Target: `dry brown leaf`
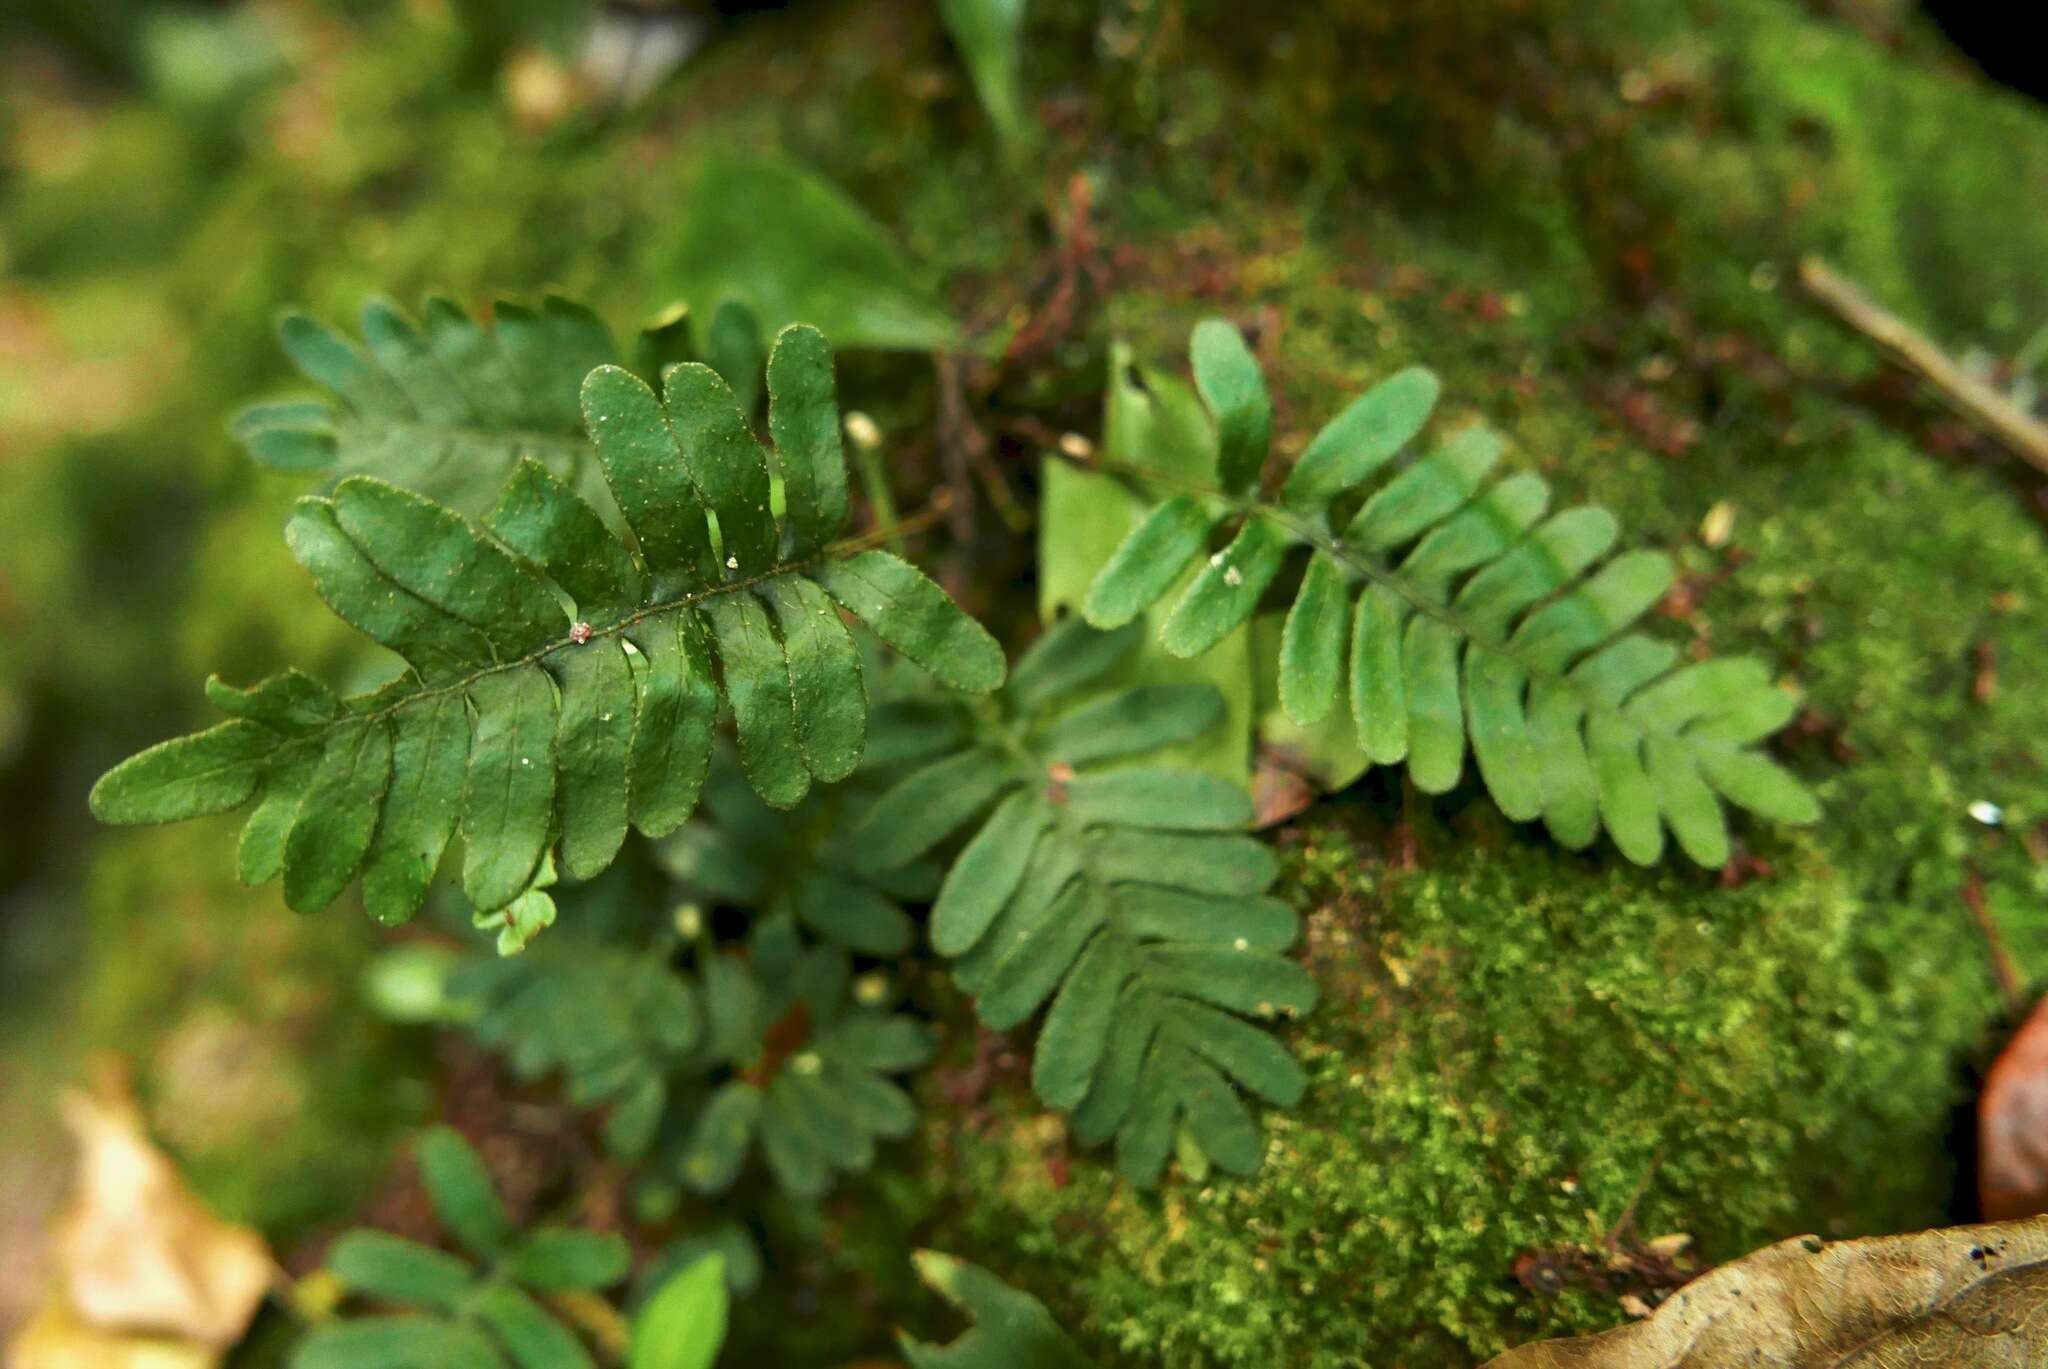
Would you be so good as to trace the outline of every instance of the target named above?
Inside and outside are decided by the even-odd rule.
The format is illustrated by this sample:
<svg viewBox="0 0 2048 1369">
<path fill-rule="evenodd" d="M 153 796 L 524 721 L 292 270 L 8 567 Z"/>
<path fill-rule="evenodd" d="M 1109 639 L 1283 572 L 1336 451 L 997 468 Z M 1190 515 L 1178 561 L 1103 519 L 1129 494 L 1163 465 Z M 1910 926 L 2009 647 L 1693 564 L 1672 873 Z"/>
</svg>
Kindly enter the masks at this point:
<svg viewBox="0 0 2048 1369">
<path fill-rule="evenodd" d="M 187 1190 L 171 1161 L 146 1138 L 138 1112 L 125 1095 L 111 1088 L 98 1098 L 74 1091 L 61 1100 L 63 1118 L 81 1146 L 73 1199 L 58 1221 L 54 1239 L 62 1300 L 82 1323 L 99 1330 L 174 1337 L 204 1347 L 225 1348 L 240 1338 L 275 1278 L 275 1266 L 256 1232 L 218 1220 Z"/>
<path fill-rule="evenodd" d="M 1603 1333 L 1524 1345 L 1490 1361 L 1487 1369 L 1784 1369 L 1929 1369 L 2011 1369 L 2048 1364 L 2048 1217 L 1827 1244 L 1812 1235 L 1780 1242 L 1705 1274 L 1671 1295 L 1648 1320 Z"/>
<path fill-rule="evenodd" d="M 2037 1006 L 1995 1061 L 1986 1078 L 1978 1103 L 1979 1191 L 1983 1216 L 1993 1220 L 2010 1220 L 2048 1212 L 2048 1000 Z"/>
</svg>

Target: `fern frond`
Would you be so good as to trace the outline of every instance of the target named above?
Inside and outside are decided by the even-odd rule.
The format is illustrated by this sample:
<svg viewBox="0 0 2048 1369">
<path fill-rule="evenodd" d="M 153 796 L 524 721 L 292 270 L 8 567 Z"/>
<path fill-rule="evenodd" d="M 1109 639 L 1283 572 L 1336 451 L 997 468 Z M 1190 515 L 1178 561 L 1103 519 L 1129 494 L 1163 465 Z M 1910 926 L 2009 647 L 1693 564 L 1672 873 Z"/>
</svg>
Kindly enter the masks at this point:
<svg viewBox="0 0 2048 1369">
<path fill-rule="evenodd" d="M 509 302 L 496 303 L 486 323 L 445 298 L 428 298 L 416 323 L 391 301 L 373 297 L 362 308 L 360 346 L 307 314 L 289 313 L 278 322 L 278 341 L 299 372 L 333 396 L 329 401 L 264 402 L 245 407 L 231 420 L 230 430 L 257 462 L 276 470 L 336 477 L 371 473 L 469 512 L 478 512 L 520 462 L 532 458 L 570 486 L 593 492 L 593 454 L 582 427 L 579 388 L 590 369 L 621 360 L 608 327 L 589 308 L 551 295 L 536 309 Z"/>
<path fill-rule="evenodd" d="M 973 829 L 934 900 L 929 936 L 991 1029 L 1012 1029 L 1049 1004 L 1034 1053 L 1033 1086 L 1047 1105 L 1073 1112 L 1074 1133 L 1085 1145 L 1116 1138 L 1119 1169 L 1136 1183 L 1154 1183 L 1179 1139 L 1236 1174 L 1257 1168 L 1263 1143 L 1238 1089 L 1283 1107 L 1299 1099 L 1305 1078 L 1290 1054 L 1249 1022 L 1295 1015 L 1312 1008 L 1316 989 L 1304 970 L 1282 954 L 1299 931 L 1293 910 L 1264 894 L 1278 873 L 1271 851 L 1245 834 L 1252 806 L 1242 787 L 1197 771 L 1136 768 L 1130 762 L 1215 726 L 1224 706 L 1210 685 L 1145 685 L 1109 694 L 1089 690 L 1141 644 L 1136 627 L 1104 634 L 1072 618 L 1049 630 L 1019 662 L 994 718 L 981 720 L 964 745 L 912 770 L 878 799 L 856 834 L 868 869 L 887 870 L 914 863 L 958 832 Z"/>
<path fill-rule="evenodd" d="M 670 1104 L 670 1075 L 682 1066 L 703 1038 L 702 1007 L 691 981 L 671 969 L 660 955 L 586 939 L 555 938 L 517 957 L 479 955 L 463 963 L 449 979 L 449 994 L 474 1012 L 468 1028 L 482 1044 L 504 1055 L 514 1075 L 524 1081 L 560 1074 L 567 1102 L 578 1108 L 608 1108 L 604 1134 L 611 1153 L 630 1160 L 645 1154 Z"/>
<path fill-rule="evenodd" d="M 1160 638 L 1170 654 L 1197 657 L 1250 618 L 1290 564 L 1301 565 L 1277 659 L 1280 700 L 1294 723 L 1315 724 L 1346 696 L 1362 749 L 1374 764 L 1405 763 L 1418 789 L 1441 793 L 1459 783 L 1469 748 L 1488 791 L 1512 820 L 1541 820 L 1560 843 L 1582 849 L 1605 828 L 1628 859 L 1647 865 L 1662 857 L 1667 827 L 1693 861 L 1716 868 L 1730 856 L 1724 803 L 1794 825 L 1818 817 L 1810 791 L 1756 748 L 1794 714 L 1797 701 L 1753 658 L 1682 662 L 1676 647 L 1635 630 L 1673 582 L 1674 566 L 1661 552 L 1613 552 L 1618 526 L 1605 510 L 1587 505 L 1552 513 L 1549 485 L 1533 472 L 1493 478 L 1504 443 L 1482 425 L 1462 428 L 1389 477 L 1394 459 L 1425 426 L 1440 389 L 1431 372 L 1410 367 L 1360 396 L 1316 435 L 1271 500 L 1258 487 L 1270 440 L 1271 408 L 1258 364 L 1230 325 L 1213 319 L 1196 328 L 1191 349 L 1195 383 L 1217 429 L 1219 489 L 1178 488 L 1157 504 L 1100 571 L 1085 602 L 1086 618 L 1104 629 L 1128 624 L 1209 555 L 1168 616 Z M 1124 471 L 1156 488 L 1160 472 Z"/>
<path fill-rule="evenodd" d="M 466 1258 L 374 1229 L 345 1232 L 330 1248 L 325 1266 L 343 1291 L 404 1312 L 326 1321 L 311 1329 L 292 1353 L 292 1369 L 367 1369 L 391 1365 L 503 1366 L 508 1363 L 594 1369 L 595 1361 L 572 1330 L 556 1319 L 546 1300 L 552 1295 L 587 1292 L 619 1283 L 630 1269 L 630 1252 L 621 1237 L 562 1227 L 517 1231 L 477 1154 L 452 1130 L 438 1127 L 423 1136 L 415 1150 L 420 1172 L 440 1224 L 472 1255 Z"/>
<path fill-rule="evenodd" d="M 755 921 L 745 951 L 710 952 L 699 961 L 707 1037 L 696 1061 L 710 1089 L 675 1114 L 691 1119 L 668 1154 L 668 1166 L 686 1187 L 698 1193 L 719 1193 L 732 1185 L 756 1147 L 780 1188 L 799 1197 L 820 1197 L 838 1174 L 863 1172 L 873 1164 L 879 1142 L 907 1136 L 917 1121 L 914 1101 L 890 1078 L 926 1064 L 934 1046 L 928 1029 L 913 1017 L 887 1012 L 871 983 L 855 984 L 850 955 L 841 946 L 808 944 L 790 916 L 778 913 Z"/>
<path fill-rule="evenodd" d="M 770 805 L 792 807 L 816 780 L 838 780 L 854 770 L 864 747 L 866 708 L 859 654 L 840 607 L 942 682 L 985 693 L 1004 678 L 1001 648 L 928 578 L 888 552 L 835 542 L 848 513 L 831 355 L 817 330 L 795 325 L 778 337 L 767 367 L 774 466 L 722 378 L 697 362 L 669 368 L 661 398 L 627 370 L 600 365 L 582 382 L 581 405 L 605 481 L 632 537 L 630 546 L 575 492 L 533 459 L 523 459 L 481 524 L 376 477 L 348 476 L 328 496 L 300 500 L 286 539 L 335 613 L 404 659 L 406 672 L 379 691 L 347 700 L 293 670 L 241 691 L 211 680 L 207 695 L 231 720 L 140 753 L 102 777 L 91 794 L 94 814 L 112 823 L 164 822 L 258 804 L 243 833 L 241 875 L 254 883 L 282 873 L 287 902 L 307 911 L 332 902 L 360 872 L 370 913 L 388 923 L 416 912 L 458 822 L 464 842 L 463 890 L 478 913 L 494 913 L 530 891 L 557 843 L 562 872 L 583 879 L 609 865 L 631 825 L 653 837 L 673 832 L 696 806 L 721 700 L 731 707 L 746 776 Z"/>
</svg>

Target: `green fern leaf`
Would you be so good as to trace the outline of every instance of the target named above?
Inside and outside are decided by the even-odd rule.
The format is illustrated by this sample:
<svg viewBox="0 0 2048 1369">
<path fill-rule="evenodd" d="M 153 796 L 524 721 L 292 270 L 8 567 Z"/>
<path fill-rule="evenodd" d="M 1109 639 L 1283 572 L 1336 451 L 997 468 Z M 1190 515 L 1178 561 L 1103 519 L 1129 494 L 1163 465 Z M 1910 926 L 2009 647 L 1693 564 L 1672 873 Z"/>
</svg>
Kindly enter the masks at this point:
<svg viewBox="0 0 2048 1369">
<path fill-rule="evenodd" d="M 479 914 L 505 909 L 537 887 L 555 851 L 565 875 L 586 879 L 610 863 L 630 827 L 661 837 L 688 817 L 703 783 L 720 699 L 730 704 L 746 776 L 769 804 L 793 806 L 814 782 L 847 775 L 863 751 L 866 710 L 858 653 L 839 608 L 950 686 L 986 693 L 1004 677 L 1001 649 L 929 579 L 889 553 L 833 544 L 847 513 L 829 350 L 815 330 L 795 325 L 779 338 L 767 365 L 774 466 L 722 378 L 701 363 L 670 367 L 662 399 L 629 371 L 603 364 L 585 378 L 580 397 L 599 465 L 634 545 L 611 533 L 593 507 L 535 460 L 523 459 L 481 524 L 377 477 L 356 475 L 297 507 L 286 538 L 330 609 L 405 660 L 406 673 L 377 693 L 346 700 L 291 672 L 244 691 L 208 688 L 230 722 L 142 753 L 100 779 L 91 803 L 104 822 L 153 822 L 200 816 L 259 800 L 244 840 L 243 873 L 263 878 L 281 869 L 288 903 L 308 911 L 328 904 L 360 873 L 371 915 L 392 923 L 415 913 L 457 825 L 464 841 L 463 891 Z"/>
<path fill-rule="evenodd" d="M 1605 829 L 1628 859 L 1648 865 L 1662 857 L 1667 829 L 1694 862 L 1715 867 L 1729 859 L 1726 804 L 1794 825 L 1818 817 L 1811 792 L 1757 748 L 1795 712 L 1796 699 L 1750 659 L 1681 663 L 1675 649 L 1636 630 L 1675 576 L 1668 557 L 1641 551 L 1613 555 L 1615 520 L 1594 506 L 1549 513 L 1550 488 L 1531 472 L 1494 478 L 1504 444 L 1484 426 L 1466 426 L 1391 476 L 1385 474 L 1428 419 L 1440 386 L 1424 369 L 1402 370 L 1357 399 L 1315 436 L 1271 500 L 1259 493 L 1270 434 L 1270 403 L 1256 363 L 1235 330 L 1215 319 L 1197 327 L 1191 349 L 1196 385 L 1216 427 L 1221 490 L 1174 487 L 1098 573 L 1085 602 L 1086 617 L 1100 628 L 1123 627 L 1161 598 L 1220 541 L 1168 614 L 1161 640 L 1172 655 L 1197 657 L 1248 620 L 1275 583 L 1295 585 L 1278 649 L 1279 698 L 1290 721 L 1309 727 L 1347 698 L 1361 748 L 1375 764 L 1405 763 L 1417 788 L 1438 794 L 1458 784 L 1469 753 L 1493 798 L 1514 821 L 1542 820 L 1557 841 L 1582 849 Z M 1135 468 L 1120 473 L 1152 486 L 1160 480 Z"/>
<path fill-rule="evenodd" d="M 293 1351 L 292 1369 L 387 1369 L 391 1366 L 444 1365 L 456 1369 L 537 1369 L 594 1369 L 594 1360 L 577 1336 L 534 1296 L 602 1288 L 622 1280 L 630 1268 L 630 1251 L 619 1236 L 555 1227 L 516 1230 L 479 1156 L 456 1132 L 441 1126 L 421 1136 L 415 1155 L 434 1210 L 444 1228 L 485 1263 L 481 1270 L 462 1258 L 380 1231 L 356 1229 L 337 1238 L 327 1256 L 327 1269 L 344 1291 L 388 1306 L 424 1308 L 428 1315 L 409 1314 L 327 1321 L 313 1328 Z"/>
<path fill-rule="evenodd" d="M 899 1345 L 912 1369 L 1089 1369 L 1089 1363 L 1039 1300 L 1012 1288 L 984 1269 L 940 1252 L 922 1249 L 912 1256 L 921 1279 L 970 1316 L 974 1325 L 949 1345 L 936 1346 L 898 1332 Z"/>
<path fill-rule="evenodd" d="M 1211 729 L 1222 717 L 1222 700 L 1208 685 L 1144 685 L 1106 695 L 1089 691 L 1141 645 L 1139 627 L 1104 634 L 1072 618 L 1053 628 L 1019 661 L 995 717 L 980 719 L 961 747 L 910 771 L 876 801 L 855 836 L 872 869 L 899 867 L 971 828 L 933 903 L 929 935 L 988 1026 L 1004 1031 L 1045 1010 L 1034 1055 L 1033 1086 L 1047 1105 L 1074 1112 L 1074 1133 L 1087 1145 L 1116 1138 L 1119 1169 L 1136 1183 L 1155 1183 L 1173 1147 L 1184 1142 L 1234 1174 L 1257 1168 L 1263 1144 L 1239 1091 L 1285 1107 L 1298 1099 L 1306 1081 L 1290 1054 L 1250 1022 L 1296 1015 L 1313 1007 L 1316 989 L 1303 968 L 1283 955 L 1298 933 L 1294 912 L 1264 893 L 1278 873 L 1269 849 L 1244 834 L 1252 804 L 1241 786 L 1200 772 L 1142 767 L 1143 756 Z"/>
</svg>

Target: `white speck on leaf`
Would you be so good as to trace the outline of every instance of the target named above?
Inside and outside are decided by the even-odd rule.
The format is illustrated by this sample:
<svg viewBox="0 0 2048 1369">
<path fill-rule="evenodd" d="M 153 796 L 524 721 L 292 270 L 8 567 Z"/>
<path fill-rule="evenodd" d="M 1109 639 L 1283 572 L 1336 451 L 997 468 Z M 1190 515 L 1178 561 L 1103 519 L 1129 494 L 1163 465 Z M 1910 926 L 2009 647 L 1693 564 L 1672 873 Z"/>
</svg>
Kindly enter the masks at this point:
<svg viewBox="0 0 2048 1369">
<path fill-rule="evenodd" d="M 1240 569 L 1234 565 L 1225 570 L 1224 579 L 1226 584 L 1232 587 L 1237 587 L 1242 584 L 1244 578 Z"/>
<path fill-rule="evenodd" d="M 1970 804 L 1966 810 L 1971 818 L 1986 826 L 2000 826 L 2003 820 L 2003 811 L 2001 806 L 1985 800 L 1979 800 Z"/>
</svg>

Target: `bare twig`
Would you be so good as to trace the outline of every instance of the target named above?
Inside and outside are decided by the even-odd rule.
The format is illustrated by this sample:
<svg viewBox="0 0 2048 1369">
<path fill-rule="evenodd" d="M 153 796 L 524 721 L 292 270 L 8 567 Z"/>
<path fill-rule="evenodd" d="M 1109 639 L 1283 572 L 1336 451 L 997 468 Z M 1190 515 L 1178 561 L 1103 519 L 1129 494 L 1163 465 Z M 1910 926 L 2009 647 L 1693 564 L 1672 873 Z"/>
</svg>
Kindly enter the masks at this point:
<svg viewBox="0 0 2048 1369">
<path fill-rule="evenodd" d="M 1801 286 L 1851 328 L 1872 340 L 1899 364 L 1933 386 L 1950 407 L 2041 472 L 2048 473 L 2048 427 L 2020 408 L 1993 386 L 1972 375 L 1930 339 L 1876 302 L 1858 285 L 1816 257 L 1806 257 L 1799 266 Z"/>
<path fill-rule="evenodd" d="M 1970 869 L 1959 892 L 1961 899 L 1986 940 L 1993 976 L 2006 1010 L 2016 1016 L 2024 1011 L 2027 1002 L 2019 972 L 1988 906 L 1982 876 L 1974 869 Z"/>
</svg>

